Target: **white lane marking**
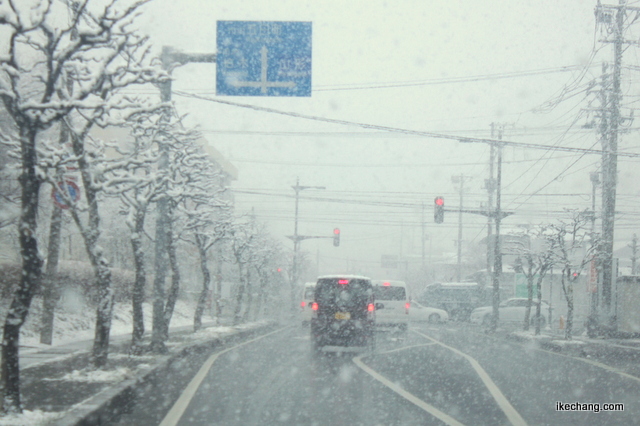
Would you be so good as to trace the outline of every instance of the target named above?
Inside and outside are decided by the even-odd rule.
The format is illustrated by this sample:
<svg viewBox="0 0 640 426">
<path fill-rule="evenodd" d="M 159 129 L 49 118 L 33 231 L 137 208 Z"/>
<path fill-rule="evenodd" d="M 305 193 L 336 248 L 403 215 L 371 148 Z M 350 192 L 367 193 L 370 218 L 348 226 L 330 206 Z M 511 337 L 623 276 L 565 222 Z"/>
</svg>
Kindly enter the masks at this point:
<svg viewBox="0 0 640 426">
<path fill-rule="evenodd" d="M 432 415 L 448 425 L 453 426 L 464 426 L 464 425 L 452 417 L 420 399 L 415 396 L 398 385 L 392 382 L 365 364 L 361 359 L 364 355 L 353 358 L 354 363 L 360 368 L 387 387 L 405 399 Z M 416 345 L 411 347 L 426 346 L 427 345 Z M 399 350 L 410 348 L 406 347 Z M 387 352 L 392 352 L 397 350 L 389 351 Z"/>
<path fill-rule="evenodd" d="M 412 331 L 444 347 L 465 358 L 470 363 L 497 403 L 505 414 L 512 425 L 520 426 L 528 424 L 525 421 L 515 409 L 486 372 L 474 358 L 429 336 L 414 330 Z"/>
<path fill-rule="evenodd" d="M 210 369 L 218 357 L 223 354 L 237 348 L 259 340 L 276 333 L 291 327 L 292 326 L 288 326 L 239 344 L 230 348 L 228 348 L 209 357 L 182 393 L 171 409 L 161 422 L 159 426 L 175 426 L 178 422 Z"/>
<path fill-rule="evenodd" d="M 413 345 L 409 346 L 402 347 L 394 349 L 381 352 L 378 352 L 378 354 L 384 354 L 396 352 L 405 350 L 417 347 L 421 347 L 433 345 L 436 343 L 432 342 L 430 343 Z"/>
</svg>

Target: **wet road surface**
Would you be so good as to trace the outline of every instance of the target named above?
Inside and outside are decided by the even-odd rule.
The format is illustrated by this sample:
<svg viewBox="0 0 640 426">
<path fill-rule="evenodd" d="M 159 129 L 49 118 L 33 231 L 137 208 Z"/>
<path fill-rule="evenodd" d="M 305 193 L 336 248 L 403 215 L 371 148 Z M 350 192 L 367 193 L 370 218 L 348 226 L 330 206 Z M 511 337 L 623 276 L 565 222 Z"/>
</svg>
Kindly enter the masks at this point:
<svg viewBox="0 0 640 426">
<path fill-rule="evenodd" d="M 517 424 L 635 424 L 640 414 L 640 380 L 619 374 L 583 360 L 543 351 L 524 345 L 485 335 L 466 324 L 413 327 L 406 335 L 379 333 L 375 353 L 328 353 L 318 356 L 311 352 L 308 328 L 287 327 L 236 346 L 232 345 L 215 355 L 207 354 L 183 362 L 176 370 L 175 377 L 166 377 L 148 390 L 131 412 L 121 418 L 119 424 L 208 425 L 435 425 L 443 424 L 488 425 Z M 557 403 L 624 403 L 624 411 L 609 412 L 579 411 L 556 411 Z"/>
</svg>

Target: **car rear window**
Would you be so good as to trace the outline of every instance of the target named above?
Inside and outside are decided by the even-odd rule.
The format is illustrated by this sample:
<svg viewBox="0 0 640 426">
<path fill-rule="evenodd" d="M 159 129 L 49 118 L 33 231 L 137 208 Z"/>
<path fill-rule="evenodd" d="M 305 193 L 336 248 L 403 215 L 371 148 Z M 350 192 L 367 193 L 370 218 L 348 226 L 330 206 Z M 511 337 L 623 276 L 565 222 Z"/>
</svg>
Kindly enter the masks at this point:
<svg viewBox="0 0 640 426">
<path fill-rule="evenodd" d="M 305 289 L 303 299 L 313 299 L 314 295 L 315 289 L 314 287 L 308 287 L 306 288 Z"/>
<path fill-rule="evenodd" d="M 406 299 L 406 293 L 404 287 L 385 286 L 375 286 L 374 289 L 375 300 L 402 301 Z"/>
<path fill-rule="evenodd" d="M 372 301 L 373 291 L 370 281 L 361 279 L 322 279 L 318 280 L 315 291 L 315 301 L 322 307 L 328 309 L 337 309 L 344 310 L 359 309 L 366 305 Z M 348 281 L 348 284 L 340 284 L 339 281 Z"/>
</svg>

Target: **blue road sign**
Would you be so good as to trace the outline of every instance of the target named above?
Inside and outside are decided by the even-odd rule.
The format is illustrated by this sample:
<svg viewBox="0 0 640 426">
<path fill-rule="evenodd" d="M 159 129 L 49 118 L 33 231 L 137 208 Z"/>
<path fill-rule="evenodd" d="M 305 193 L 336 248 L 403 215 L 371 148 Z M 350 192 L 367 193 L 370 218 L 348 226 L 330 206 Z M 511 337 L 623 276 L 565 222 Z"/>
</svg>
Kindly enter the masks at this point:
<svg viewBox="0 0 640 426">
<path fill-rule="evenodd" d="M 311 96 L 311 22 L 217 21 L 217 64 L 216 89 L 217 95 L 238 96 Z"/>
</svg>

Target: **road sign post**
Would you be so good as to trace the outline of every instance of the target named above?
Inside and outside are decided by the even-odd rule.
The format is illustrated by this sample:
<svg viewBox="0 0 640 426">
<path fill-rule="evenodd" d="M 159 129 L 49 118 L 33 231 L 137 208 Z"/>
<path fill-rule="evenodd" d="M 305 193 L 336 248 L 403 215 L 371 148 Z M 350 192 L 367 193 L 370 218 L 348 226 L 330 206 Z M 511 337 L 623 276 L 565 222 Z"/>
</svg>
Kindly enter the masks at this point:
<svg viewBox="0 0 640 426">
<path fill-rule="evenodd" d="M 290 96 L 306 97 L 311 96 L 311 22 L 227 21 L 217 21 L 217 62 L 216 89 L 217 95 L 236 96 Z"/>
</svg>

